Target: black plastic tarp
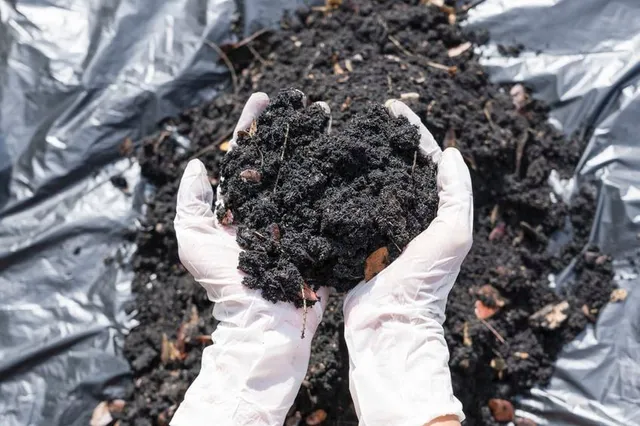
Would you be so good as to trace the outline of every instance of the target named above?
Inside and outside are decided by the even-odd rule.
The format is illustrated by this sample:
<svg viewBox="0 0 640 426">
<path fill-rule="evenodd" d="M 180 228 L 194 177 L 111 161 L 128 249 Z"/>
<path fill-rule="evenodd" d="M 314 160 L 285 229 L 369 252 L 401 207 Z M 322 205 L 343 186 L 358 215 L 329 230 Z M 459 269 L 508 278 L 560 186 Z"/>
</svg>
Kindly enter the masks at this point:
<svg viewBox="0 0 640 426">
<path fill-rule="evenodd" d="M 160 119 L 215 96 L 229 86 L 228 72 L 205 41 L 232 41 L 231 26 L 238 23 L 246 34 L 277 22 L 283 9 L 295 7 L 297 1 L 257 0 L 236 3 L 231 0 L 0 0 L 0 425 L 86 425 L 97 401 L 122 394 L 131 377 L 121 350 L 124 333 L 136 323 L 124 311 L 124 302 L 131 298 L 129 261 L 136 248 L 127 236 L 135 230 L 147 196 L 152 196 L 141 182 L 138 164 L 120 156 L 119 148 L 125 139 L 138 140 L 153 130 Z M 579 131 L 591 141 L 577 170 L 577 178 L 595 177 L 602 183 L 592 239 L 615 256 L 618 284 L 631 291 L 625 303 L 607 306 L 598 322 L 564 350 L 551 385 L 522 400 L 523 414 L 542 424 L 564 425 L 585 424 L 625 425 L 640 424 L 640 296 L 632 260 L 638 257 L 640 222 L 640 54 L 640 4 L 635 0 L 531 0 L 515 1 L 486 0 L 471 10 L 467 26 L 490 30 L 492 43 L 482 48 L 485 64 L 496 82 L 523 81 L 552 106 L 552 121 L 568 133 Z M 517 59 L 497 55 L 496 44 L 524 44 L 524 51 Z M 112 184 L 110 178 L 122 175 L 128 183 L 126 190 Z"/>
</svg>

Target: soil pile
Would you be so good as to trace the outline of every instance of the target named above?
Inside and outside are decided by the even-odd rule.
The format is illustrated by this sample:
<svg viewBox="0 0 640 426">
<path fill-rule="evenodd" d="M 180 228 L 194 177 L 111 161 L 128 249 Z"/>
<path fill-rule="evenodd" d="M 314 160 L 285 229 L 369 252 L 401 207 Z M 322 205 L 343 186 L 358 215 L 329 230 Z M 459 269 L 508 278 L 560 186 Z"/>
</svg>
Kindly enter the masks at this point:
<svg viewBox="0 0 640 426">
<path fill-rule="evenodd" d="M 398 256 L 406 245 L 431 223 L 437 210 L 436 167 L 419 149 L 419 131 L 404 118 L 394 118 L 381 105 L 373 105 L 346 125 L 339 133 L 326 134 L 330 118 L 317 103 L 305 109 L 301 91 L 287 90 L 275 97 L 257 120 L 255 128 L 239 134 L 236 148 L 223 158 L 221 192 L 224 203 L 217 211 L 221 222 L 238 224 L 237 241 L 244 250 L 240 257 L 240 269 L 248 274 L 243 283 L 251 288 L 259 288 L 266 300 L 291 302 L 301 307 L 303 297 L 313 302 L 317 299 L 310 290 L 322 285 L 334 287 L 340 291 L 347 291 L 365 278 L 365 265 L 370 265 L 367 278 Z M 384 250 L 386 262 L 366 262 L 368 257 L 378 250 Z"/>
<path fill-rule="evenodd" d="M 145 177 L 158 189 L 148 208 L 146 227 L 138 235 L 135 283 L 139 325 L 127 339 L 125 350 L 136 375 L 133 398 L 126 407 L 122 424 L 165 424 L 198 371 L 201 352 L 215 326 L 205 294 L 179 264 L 172 223 L 175 213 L 175 196 L 182 168 L 194 154 L 208 165 L 213 185 L 218 184 L 219 164 L 248 94 L 259 89 L 273 97 L 283 88 L 295 86 L 305 92 L 310 102 L 324 100 L 331 106 L 335 132 L 343 131 L 349 120 L 366 111 L 369 102 L 381 103 L 393 97 L 405 100 L 444 146 L 458 146 L 471 169 L 475 198 L 474 244 L 449 298 L 445 328 L 455 393 L 463 402 L 469 425 L 489 425 L 510 419 L 515 395 L 547 382 L 553 370 L 553 362 L 562 347 L 596 319 L 613 288 L 610 258 L 586 246 L 595 206 L 593 188 L 585 184 L 568 208 L 546 183 L 552 169 L 562 178 L 571 177 L 585 141 L 566 139 L 547 123 L 547 110 L 518 86 L 509 91 L 490 83 L 470 44 L 483 41 L 481 35 L 466 33 L 455 23 L 465 17 L 451 8 L 393 0 L 351 0 L 334 9 L 315 12 L 304 10 L 284 18 L 281 30 L 222 47 L 236 68 L 237 91 L 161 123 L 163 131 L 144 142 L 139 158 Z M 348 392 L 346 350 L 342 337 L 341 299 L 335 296 L 330 302 L 314 341 L 309 371 L 286 425 L 313 424 L 326 416 L 325 424 L 357 424 Z M 577 257 L 576 267 L 569 282 L 552 289 L 548 280 Z M 184 149 L 184 136 L 192 142 Z"/>
</svg>

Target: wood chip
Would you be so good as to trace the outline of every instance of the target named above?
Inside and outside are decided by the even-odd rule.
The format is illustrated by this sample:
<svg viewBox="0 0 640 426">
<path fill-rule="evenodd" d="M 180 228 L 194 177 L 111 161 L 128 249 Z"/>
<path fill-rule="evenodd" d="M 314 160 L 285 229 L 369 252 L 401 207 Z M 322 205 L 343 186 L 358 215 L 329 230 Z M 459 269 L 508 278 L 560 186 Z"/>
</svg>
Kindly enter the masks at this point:
<svg viewBox="0 0 640 426">
<path fill-rule="evenodd" d="M 258 183 L 260 182 L 262 177 L 260 172 L 256 170 L 252 169 L 247 169 L 240 172 L 240 178 L 241 178 L 243 182 L 247 182 Z"/>
<path fill-rule="evenodd" d="M 500 209 L 498 204 L 496 204 L 493 208 L 490 215 L 490 220 L 491 226 L 495 226 L 495 225 L 497 221 L 500 216 Z"/>
<path fill-rule="evenodd" d="M 514 420 L 514 408 L 511 402 L 501 399 L 490 399 L 488 404 L 492 414 L 493 418 L 497 421 L 502 422 L 506 422 Z"/>
<path fill-rule="evenodd" d="M 365 262 L 365 281 L 369 281 L 390 264 L 389 255 L 387 247 L 381 247 L 368 256 Z"/>
<path fill-rule="evenodd" d="M 530 316 L 530 322 L 541 327 L 551 330 L 558 328 L 567 318 L 568 316 L 566 312 L 569 308 L 569 304 L 566 300 L 556 304 L 549 304 L 544 307 Z"/>
<path fill-rule="evenodd" d="M 94 409 L 90 421 L 90 426 L 107 426 L 114 420 L 109 409 L 107 401 L 101 401 Z"/>
<path fill-rule="evenodd" d="M 409 92 L 407 93 L 403 93 L 400 95 L 400 99 L 402 100 L 409 101 L 415 101 L 419 100 L 420 97 L 418 93 L 416 92 Z"/>
<path fill-rule="evenodd" d="M 467 42 L 463 43 L 458 46 L 448 49 L 448 53 L 447 51 L 449 57 L 456 57 L 460 55 L 466 51 L 472 46 L 471 42 Z"/>
<path fill-rule="evenodd" d="M 455 130 L 453 128 L 449 128 L 446 133 L 444 138 L 443 145 L 445 149 L 451 147 L 457 147 Z"/>
<path fill-rule="evenodd" d="M 174 343 L 169 340 L 167 336 L 163 333 L 162 337 L 161 346 L 161 360 L 164 365 L 170 362 L 177 361 L 184 359 L 184 354 L 180 352 Z"/>
<path fill-rule="evenodd" d="M 510 95 L 512 99 L 512 102 L 517 112 L 521 112 L 524 110 L 529 101 L 529 97 L 526 90 L 522 84 L 515 84 L 510 90 Z"/>
<path fill-rule="evenodd" d="M 621 302 L 625 300 L 627 298 L 628 294 L 627 290 L 626 290 L 622 288 L 618 288 L 618 289 L 613 290 L 610 297 L 610 302 L 613 303 Z"/>
<path fill-rule="evenodd" d="M 228 140 L 223 142 L 219 145 L 219 149 L 223 152 L 228 152 L 230 149 L 230 141 Z"/>
<path fill-rule="evenodd" d="M 327 416 L 327 412 L 321 409 L 317 409 L 319 410 L 316 410 L 306 417 L 305 421 L 306 425 L 312 426 L 317 425 L 319 425 L 326 420 Z"/>
<path fill-rule="evenodd" d="M 469 324 L 466 320 L 463 326 L 463 344 L 468 347 L 471 347 L 473 342 L 472 341 L 470 334 L 469 328 Z"/>
</svg>

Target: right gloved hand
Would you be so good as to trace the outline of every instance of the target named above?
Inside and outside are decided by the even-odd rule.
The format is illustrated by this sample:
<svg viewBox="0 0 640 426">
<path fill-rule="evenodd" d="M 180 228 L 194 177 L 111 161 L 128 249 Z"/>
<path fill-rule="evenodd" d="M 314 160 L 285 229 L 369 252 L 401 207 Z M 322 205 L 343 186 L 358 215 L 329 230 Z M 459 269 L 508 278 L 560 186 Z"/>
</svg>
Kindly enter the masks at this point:
<svg viewBox="0 0 640 426">
<path fill-rule="evenodd" d="M 461 403 L 453 396 L 450 372 L 448 365 L 449 355 L 442 328 L 447 297 L 459 272 L 461 264 L 470 249 L 472 242 L 473 208 L 470 174 L 460 152 L 452 147 L 442 152 L 433 137 L 414 112 L 401 102 L 393 100 L 387 103 L 388 110 L 395 116 L 402 115 L 419 128 L 421 136 L 421 149 L 438 164 L 437 182 L 440 200 L 437 216 L 428 228 L 408 245 L 401 256 L 369 282 L 363 282 L 350 291 L 344 302 L 345 337 L 349 352 L 350 366 L 350 389 L 361 425 L 422 426 L 443 419 L 450 425 L 452 419 L 464 420 Z"/>
</svg>

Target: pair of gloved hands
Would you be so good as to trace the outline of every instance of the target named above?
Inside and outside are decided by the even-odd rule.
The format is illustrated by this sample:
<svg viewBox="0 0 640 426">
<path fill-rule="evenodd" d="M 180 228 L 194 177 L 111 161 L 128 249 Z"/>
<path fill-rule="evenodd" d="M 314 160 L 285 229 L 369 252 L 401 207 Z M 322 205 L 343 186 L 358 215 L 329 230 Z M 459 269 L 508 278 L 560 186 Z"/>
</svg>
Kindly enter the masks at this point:
<svg viewBox="0 0 640 426">
<path fill-rule="evenodd" d="M 344 302 L 345 337 L 350 358 L 350 389 L 361 425 L 419 426 L 429 424 L 456 424 L 464 419 L 460 403 L 453 395 L 448 364 L 449 355 L 442 326 L 447 296 L 458 274 L 462 262 L 471 247 L 473 214 L 471 181 L 468 169 L 458 150 L 450 148 L 442 152 L 433 137 L 417 116 L 403 102 L 393 100 L 386 103 L 391 114 L 405 117 L 420 129 L 422 150 L 438 164 L 437 182 L 440 200 L 437 216 L 430 226 L 407 246 L 401 256 L 369 282 L 363 282 L 350 291 Z M 328 297 L 328 288 L 321 288 L 316 292 L 321 299 L 307 313 L 305 334 L 300 339 L 304 311 L 284 302 L 274 304 L 263 299 L 259 291 L 249 289 L 242 284 L 243 274 L 237 267 L 241 248 L 237 245 L 234 227 L 220 225 L 212 209 L 214 197 L 204 164 L 193 159 L 186 167 L 178 192 L 175 225 L 181 261 L 194 278 L 206 289 L 209 299 L 216 303 L 212 313 L 220 321 L 212 337 L 214 343 L 204 350 L 200 373 L 187 392 L 171 423 L 176 426 L 220 425 L 229 426 L 281 426 L 308 369 L 311 340 L 321 320 Z M 233 148 L 238 130 L 246 130 L 269 103 L 268 95 L 256 92 L 249 99 L 237 124 L 231 144 Z M 329 107 L 322 102 L 322 107 L 329 113 Z"/>
</svg>

